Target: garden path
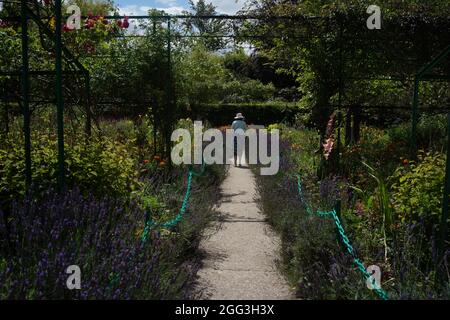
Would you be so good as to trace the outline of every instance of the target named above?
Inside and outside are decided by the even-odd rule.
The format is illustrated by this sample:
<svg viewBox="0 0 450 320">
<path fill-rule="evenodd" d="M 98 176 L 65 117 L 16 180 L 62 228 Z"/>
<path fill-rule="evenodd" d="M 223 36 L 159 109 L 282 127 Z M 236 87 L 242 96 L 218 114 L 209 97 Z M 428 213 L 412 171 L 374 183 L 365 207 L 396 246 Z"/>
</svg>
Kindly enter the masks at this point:
<svg viewBox="0 0 450 320">
<path fill-rule="evenodd" d="M 210 236 L 205 238 L 200 244 L 200 248 L 204 253 L 203 266 L 198 274 L 197 288 L 202 294 L 201 298 L 219 300 L 255 300 L 259 299 L 266 300 L 291 299 L 293 296 L 286 281 L 278 270 L 277 265 L 280 241 L 265 220 L 257 205 L 258 195 L 256 188 L 255 178 L 250 168 L 244 164 L 243 168 L 231 166 L 228 175 L 221 187 L 222 198 L 218 206 L 219 219 L 209 231 Z"/>
</svg>

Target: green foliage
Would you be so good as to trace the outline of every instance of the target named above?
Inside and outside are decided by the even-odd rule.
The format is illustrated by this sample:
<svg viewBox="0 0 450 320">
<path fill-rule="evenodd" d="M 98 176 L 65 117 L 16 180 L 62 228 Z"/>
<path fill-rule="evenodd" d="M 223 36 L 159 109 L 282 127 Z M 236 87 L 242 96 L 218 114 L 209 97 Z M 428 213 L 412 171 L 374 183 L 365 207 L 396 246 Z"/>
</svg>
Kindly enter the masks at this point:
<svg viewBox="0 0 450 320">
<path fill-rule="evenodd" d="M 201 45 L 197 45 L 187 56 L 184 60 L 181 66 L 182 70 L 183 81 L 181 81 L 182 86 L 186 95 L 187 101 L 188 104 L 207 103 L 220 100 L 222 87 L 226 80 L 226 71 L 222 64 L 222 61 L 219 55 L 207 51 L 206 48 Z"/>
<path fill-rule="evenodd" d="M 415 222 L 424 219 L 428 227 L 439 223 L 439 219 L 442 211 L 442 202 L 445 171 L 445 157 L 442 153 L 421 152 L 418 157 L 418 161 L 411 161 L 406 165 L 397 169 L 392 177 L 394 182 L 392 186 L 394 206 L 397 213 L 402 222 Z"/>
<path fill-rule="evenodd" d="M 326 123 L 337 105 L 340 88 L 342 88 L 341 103 L 347 105 L 393 105 L 402 106 L 410 104 L 411 81 L 395 81 L 394 78 L 406 79 L 417 72 L 417 66 L 424 65 L 445 49 L 448 42 L 444 30 L 448 30 L 450 26 L 447 16 L 450 11 L 450 3 L 446 1 L 419 1 L 413 0 L 397 1 L 385 0 L 376 2 L 382 9 L 383 15 L 382 31 L 384 39 L 401 39 L 402 41 L 378 41 L 379 33 L 366 29 L 367 6 L 375 4 L 367 0 L 300 1 L 254 0 L 249 3 L 247 13 L 262 16 L 299 16 L 298 19 L 288 20 L 263 19 L 246 23 L 244 27 L 246 34 L 269 35 L 251 40 L 260 54 L 267 56 L 278 71 L 295 77 L 301 94 L 300 105 L 310 111 L 309 123 L 324 133 Z M 448 96 L 448 86 L 436 83 L 423 84 L 421 92 L 422 102 L 436 106 L 443 105 Z M 414 60 L 414 64 L 409 64 L 402 57 Z M 449 67 L 444 63 L 439 69 L 445 70 Z M 338 79 L 344 78 L 342 85 Z M 312 17 L 325 19 L 309 19 Z"/>
<path fill-rule="evenodd" d="M 446 115 L 430 115 L 422 114 L 417 124 L 416 141 L 418 148 L 426 150 L 436 150 L 440 151 L 445 143 L 447 135 L 447 124 L 448 120 Z M 411 134 L 411 122 L 406 122 L 395 126 L 391 127 L 386 130 L 392 142 L 403 143 L 409 143 Z"/>
<path fill-rule="evenodd" d="M 372 167 L 365 163 L 363 163 L 368 170 L 368 174 L 376 181 L 377 185 L 377 191 L 379 206 L 381 213 L 383 217 L 383 230 L 390 230 L 393 220 L 392 207 L 390 203 L 390 197 L 387 186 L 382 176 Z"/>
<path fill-rule="evenodd" d="M 222 101 L 225 103 L 241 103 L 246 102 L 267 101 L 273 98 L 275 91 L 275 87 L 271 83 L 266 85 L 257 80 L 249 80 L 244 82 L 238 80 L 234 80 L 228 82 L 223 85 Z"/>
<path fill-rule="evenodd" d="M 337 240 L 336 229 L 332 220 L 308 215 L 298 196 L 295 174 L 300 173 L 307 200 L 315 208 L 330 208 L 337 199 L 341 199 L 342 223 L 351 242 L 365 265 L 379 265 L 382 271 L 382 288 L 387 291 L 391 299 L 432 299 L 448 297 L 448 284 L 435 278 L 436 267 L 433 258 L 433 233 L 429 229 L 440 220 L 434 212 L 440 213 L 445 162 L 445 157 L 438 153 L 424 153 L 420 155 L 418 164 L 405 162 L 405 167 L 399 168 L 389 180 L 385 174 L 394 170 L 381 170 L 386 165 L 398 167 L 400 161 L 396 152 L 388 152 L 391 141 L 388 130 L 363 128 L 364 137 L 363 144 L 353 151 L 375 159 L 377 148 L 386 154 L 381 157 L 384 162 L 374 162 L 369 166 L 361 162 L 360 157 L 355 157 L 352 164 L 358 169 L 348 171 L 348 180 L 336 177 L 317 180 L 314 150 L 317 146 L 318 133 L 301 128 L 297 129 L 279 124 L 269 126 L 269 129 L 281 129 L 281 170 L 276 176 L 264 177 L 257 176 L 262 208 L 269 221 L 281 235 L 282 243 L 283 270 L 294 287 L 299 298 L 316 299 L 374 299 L 373 295 L 366 287 L 365 282 L 352 264 L 351 258 Z M 349 181 L 358 181 L 358 187 L 353 187 Z M 324 201 L 331 193 L 333 201 Z M 413 196 L 418 200 L 411 203 Z M 396 182 L 391 189 L 391 181 Z M 402 217 L 404 223 L 398 223 Z"/>
<path fill-rule="evenodd" d="M 178 92 L 181 102 L 189 106 L 208 103 L 216 103 L 220 102 L 224 103 L 261 102 L 273 99 L 276 91 L 272 83 L 265 84 L 258 80 L 247 77 L 246 72 L 239 66 L 250 58 L 243 53 L 238 51 L 226 54 L 225 56 L 208 51 L 203 45 L 196 45 L 183 59 L 180 65 L 180 75 Z"/>
<path fill-rule="evenodd" d="M 280 129 L 282 139 L 288 141 L 290 144 L 290 149 L 292 152 L 288 155 L 297 171 L 291 173 L 298 174 L 311 176 L 315 174 L 316 167 L 320 159 L 318 152 L 317 152 L 320 140 L 319 133 L 315 130 L 302 127 L 296 128 L 290 127 L 284 124 L 277 124 L 269 126 L 269 129 Z"/>
<path fill-rule="evenodd" d="M 193 114 L 202 118 L 208 119 L 212 125 L 217 126 L 230 124 L 234 116 L 238 112 L 243 113 L 248 123 L 263 125 L 268 125 L 277 122 L 293 122 L 295 116 L 299 110 L 295 103 L 288 103 L 280 101 L 267 101 L 269 102 L 253 103 L 205 104 L 193 105 L 192 110 Z"/>
<path fill-rule="evenodd" d="M 217 51 L 215 50 L 223 49 L 226 43 L 224 38 L 219 37 L 225 35 L 228 28 L 226 20 L 214 19 L 199 19 L 195 16 L 212 16 L 217 15 L 216 8 L 212 3 L 208 3 L 204 0 L 199 0 L 195 1 L 189 0 L 190 11 L 184 11 L 183 13 L 187 15 L 191 15 L 193 16 L 185 21 L 185 28 L 190 31 L 195 31 L 195 33 L 204 37 L 199 39 L 199 42 L 203 44 L 208 50 Z"/>
<path fill-rule="evenodd" d="M 85 145 L 82 140 L 72 145 L 66 144 L 66 169 L 67 183 L 69 187 L 78 187 L 84 194 L 103 195 L 109 195 L 120 198 L 127 199 L 132 191 L 137 187 L 135 164 L 129 153 L 126 146 L 105 138 L 100 141 L 92 141 Z M 9 141 L 6 148 L 0 149 L 0 201 L 10 201 L 23 197 L 26 191 L 25 184 L 25 165 L 23 144 L 15 141 Z M 52 188 L 56 191 L 57 175 L 57 150 L 55 138 L 36 134 L 33 138 L 32 161 L 32 172 L 33 190 L 38 196 Z"/>
</svg>

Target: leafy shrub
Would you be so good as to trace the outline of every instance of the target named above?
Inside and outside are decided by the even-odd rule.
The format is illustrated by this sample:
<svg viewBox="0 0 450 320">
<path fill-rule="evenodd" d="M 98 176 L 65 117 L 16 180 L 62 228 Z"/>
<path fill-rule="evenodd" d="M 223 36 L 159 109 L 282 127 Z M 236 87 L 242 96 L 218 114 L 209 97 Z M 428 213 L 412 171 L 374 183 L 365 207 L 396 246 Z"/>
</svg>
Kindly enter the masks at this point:
<svg viewBox="0 0 450 320">
<path fill-rule="evenodd" d="M 438 150 L 445 144 L 447 133 L 447 117 L 444 115 L 422 115 L 417 123 L 416 140 L 417 146 L 425 150 L 429 150 L 434 149 Z M 411 131 L 411 122 L 406 122 L 393 127 L 386 130 L 390 137 L 391 141 L 399 142 L 400 141 L 409 142 Z"/>
<path fill-rule="evenodd" d="M 315 173 L 316 168 L 315 167 L 319 160 L 318 156 L 319 134 L 314 130 L 301 127 L 296 128 L 290 127 L 284 124 L 276 123 L 278 124 L 272 124 L 268 126 L 268 130 L 276 129 L 280 130 L 282 139 L 281 140 L 281 150 L 284 156 L 281 157 L 281 160 L 286 161 L 288 159 L 292 161 L 292 165 L 288 169 L 289 173 L 299 174 L 298 173 L 310 175 Z"/>
<path fill-rule="evenodd" d="M 409 145 L 407 141 L 400 139 L 392 139 L 386 130 L 365 126 L 361 128 L 361 137 L 358 142 L 344 149 L 341 163 L 344 174 L 352 180 L 355 184 L 367 186 L 375 186 L 372 179 L 368 179 L 367 169 L 363 164 L 363 162 L 369 163 L 374 166 L 382 177 L 387 177 L 392 174 L 401 162 L 399 158 L 404 157 L 408 154 L 408 149 Z"/>
<path fill-rule="evenodd" d="M 436 266 L 433 259 L 436 246 L 436 234 L 430 231 L 425 214 L 415 223 L 410 219 L 400 224 L 390 217 L 396 203 L 390 203 L 390 199 L 398 199 L 394 191 L 388 192 L 390 180 L 378 174 L 380 166 L 375 160 L 376 167 L 371 169 L 361 163 L 358 156 L 353 164 L 358 166 L 358 170 L 351 170 L 349 179 L 360 181 L 359 190 L 349 188 L 348 182 L 339 177 L 327 177 L 319 182 L 315 173 L 314 150 L 317 146 L 317 133 L 303 129 L 297 130 L 281 125 L 274 125 L 269 128 L 281 128 L 282 136 L 280 143 L 280 172 L 274 176 L 258 176 L 258 187 L 261 197 L 261 206 L 269 221 L 280 234 L 282 242 L 282 269 L 295 289 L 298 297 L 306 299 L 373 299 L 377 297 L 368 289 L 361 273 L 356 269 L 341 240 L 332 219 L 310 215 L 306 212 L 305 207 L 299 199 L 295 175 L 300 172 L 306 200 L 315 209 L 330 209 L 338 198 L 341 199 L 341 220 L 346 233 L 358 256 L 366 266 L 379 265 L 382 271 L 382 286 L 391 299 L 434 299 L 447 298 L 449 293 L 448 280 L 436 280 Z M 434 199 L 441 200 L 442 194 L 444 163 L 442 154 L 428 154 L 427 167 L 420 172 L 431 170 L 432 184 L 425 178 L 419 184 L 420 174 L 412 175 L 412 165 L 398 170 L 395 176 L 398 182 L 403 174 L 415 176 L 416 180 L 404 181 L 400 198 L 405 200 L 407 206 L 410 193 L 434 194 Z M 391 143 L 382 130 L 374 129 L 374 136 L 378 136 L 374 143 L 388 148 Z M 391 153 L 390 159 L 386 150 L 385 158 L 392 166 L 400 161 L 395 153 Z M 448 266 L 448 252 L 442 264 Z M 368 134 L 365 143 L 369 145 L 372 141 Z M 423 184 L 428 184 L 434 191 L 430 192 Z M 441 208 L 438 203 L 435 207 L 440 213 Z M 384 219 L 386 227 L 387 234 L 383 227 Z M 439 168 L 427 168 L 434 165 Z M 436 210 L 429 208 L 423 211 Z M 358 177 L 353 176 L 357 171 Z M 422 158 L 419 164 L 424 163 Z"/>
<path fill-rule="evenodd" d="M 403 159 L 410 154 L 410 144 L 411 126 L 410 122 L 406 122 L 384 129 L 367 126 L 362 126 L 359 141 L 343 149 L 341 165 L 343 174 L 354 182 L 353 183 L 372 187 L 375 184 L 370 184 L 367 178 L 367 171 L 361 162 L 366 162 L 372 164 L 379 172 L 382 177 L 386 178 L 392 175 L 401 163 Z M 441 151 L 445 141 L 447 133 L 446 129 L 447 125 L 447 120 L 445 116 L 439 115 L 434 116 L 424 115 L 419 119 L 416 135 L 417 146 L 427 151 Z"/>
<path fill-rule="evenodd" d="M 213 126 L 220 126 L 230 124 L 234 116 L 238 112 L 242 112 L 246 118 L 247 122 L 262 125 L 268 125 L 277 122 L 291 122 L 294 120 L 296 113 L 300 111 L 295 103 L 289 103 L 277 101 L 271 101 L 273 102 L 257 103 L 238 103 L 216 104 L 204 104 L 192 105 L 192 118 L 196 118 L 198 117 L 208 119 Z"/>
<path fill-rule="evenodd" d="M 127 141 L 129 143 L 136 143 L 136 135 L 134 123 L 132 120 L 124 119 L 123 120 L 109 121 L 105 120 L 101 122 L 101 129 L 102 135 L 121 142 Z"/>
<path fill-rule="evenodd" d="M 418 161 L 405 162 L 405 166 L 398 168 L 392 177 L 394 184 L 392 185 L 394 206 L 396 211 L 402 222 L 416 222 L 423 219 L 430 225 L 437 224 L 442 210 L 442 205 L 441 203 L 443 192 L 445 173 L 445 155 L 438 153 L 429 153 L 420 153 L 418 157 Z"/>
<path fill-rule="evenodd" d="M 140 147 L 147 147 L 149 150 L 153 140 L 153 125 L 148 115 L 139 116 L 139 117 L 133 121 L 128 119 L 126 119 L 111 121 L 106 120 L 101 122 L 101 136 L 105 136 L 112 140 L 128 145 L 136 145 Z"/>
<path fill-rule="evenodd" d="M 224 97 L 222 101 L 226 103 L 265 101 L 270 100 L 273 96 L 275 92 L 275 87 L 271 83 L 266 85 L 261 82 L 257 80 L 249 80 L 245 82 L 234 80 L 225 83 L 223 87 L 223 93 Z"/>
<path fill-rule="evenodd" d="M 136 188 L 136 174 L 133 161 L 126 146 L 104 138 L 102 141 L 93 141 L 87 144 L 81 138 L 72 145 L 65 144 L 66 156 L 65 160 L 67 183 L 68 187 L 78 186 L 83 193 L 91 193 L 95 195 L 108 195 L 125 198 Z M 24 148 L 22 143 L 16 143 L 9 141 L 6 148 L 0 149 L 0 202 L 9 201 L 23 197 L 26 191 L 25 184 L 25 169 Z M 32 178 L 34 193 L 38 195 L 50 188 L 56 188 L 58 171 L 56 138 L 40 135 L 33 137 L 32 160 Z"/>
</svg>

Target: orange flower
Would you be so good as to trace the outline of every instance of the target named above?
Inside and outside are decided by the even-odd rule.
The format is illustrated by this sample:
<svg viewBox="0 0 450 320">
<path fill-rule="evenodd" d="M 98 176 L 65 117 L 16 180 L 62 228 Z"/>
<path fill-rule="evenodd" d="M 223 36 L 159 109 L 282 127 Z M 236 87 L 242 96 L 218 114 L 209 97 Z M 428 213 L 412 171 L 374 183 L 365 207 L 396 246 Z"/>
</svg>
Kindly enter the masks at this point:
<svg viewBox="0 0 450 320">
<path fill-rule="evenodd" d="M 410 165 L 409 164 L 409 163 L 408 159 L 404 159 L 403 161 L 403 165 L 406 166 Z"/>
<path fill-rule="evenodd" d="M 154 160 L 159 161 L 161 160 L 161 157 L 157 155 L 155 157 L 154 155 Z"/>
<path fill-rule="evenodd" d="M 147 164 L 151 161 L 147 160 L 144 160 L 143 163 L 145 164 Z"/>
<path fill-rule="evenodd" d="M 166 164 L 166 163 L 164 160 L 160 162 L 159 165 L 161 167 L 165 166 Z"/>
</svg>

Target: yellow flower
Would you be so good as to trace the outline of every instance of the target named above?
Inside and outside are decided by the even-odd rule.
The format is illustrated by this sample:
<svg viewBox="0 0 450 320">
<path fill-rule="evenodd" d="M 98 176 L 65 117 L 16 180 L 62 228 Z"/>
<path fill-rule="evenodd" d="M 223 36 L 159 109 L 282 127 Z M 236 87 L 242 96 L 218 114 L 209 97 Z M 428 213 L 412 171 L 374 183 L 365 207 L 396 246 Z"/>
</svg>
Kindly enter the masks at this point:
<svg viewBox="0 0 450 320">
<path fill-rule="evenodd" d="M 56 21 L 55 17 L 52 17 L 49 22 L 49 27 L 53 30 L 55 30 L 56 26 Z"/>
</svg>

